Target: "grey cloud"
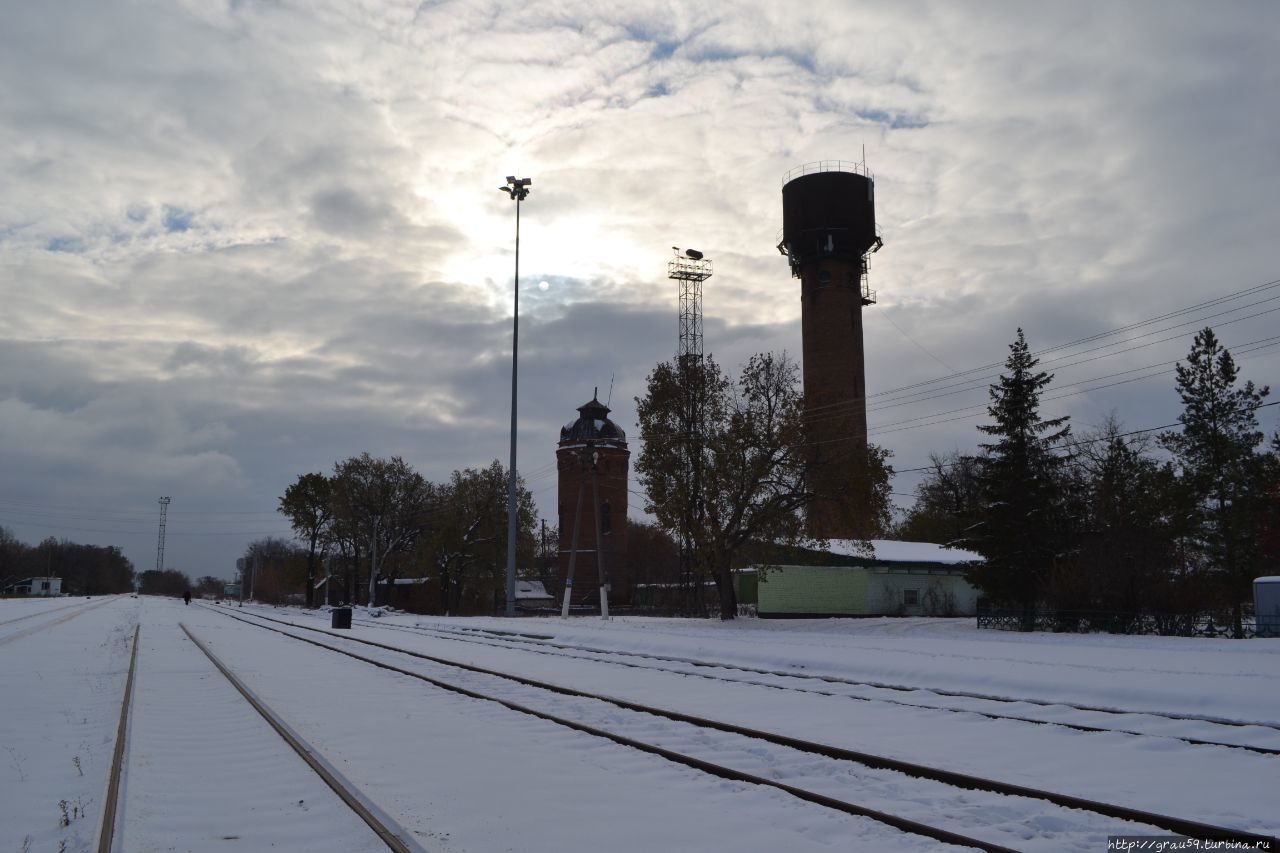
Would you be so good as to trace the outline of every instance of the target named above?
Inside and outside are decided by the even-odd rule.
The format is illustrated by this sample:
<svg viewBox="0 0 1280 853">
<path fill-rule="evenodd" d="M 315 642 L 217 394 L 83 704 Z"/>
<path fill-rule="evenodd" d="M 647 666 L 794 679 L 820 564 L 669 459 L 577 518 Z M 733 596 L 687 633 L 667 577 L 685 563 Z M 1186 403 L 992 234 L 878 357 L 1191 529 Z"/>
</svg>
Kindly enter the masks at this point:
<svg viewBox="0 0 1280 853">
<path fill-rule="evenodd" d="M 881 304 L 865 313 L 869 391 L 878 393 L 1002 358 L 1019 325 L 1037 347 L 1061 343 L 1273 279 L 1280 127 L 1273 108 L 1280 11 L 1259 3 L 1224 14 L 1196 3 L 999 8 L 949 3 L 874 4 L 814 3 L 799 11 L 764 2 L 728 9 L 669 3 L 574 2 L 432 6 L 249 3 L 141 8 L 117 3 L 14 8 L 0 38 L 0 325 L 0 462 L 12 495 L 36 505 L 136 508 L 147 521 L 122 537 L 140 568 L 154 556 L 153 495 L 175 492 L 175 508 L 256 513 L 251 524 L 174 527 L 169 544 L 189 572 L 224 574 L 251 534 L 282 531 L 273 503 L 293 477 L 361 451 L 403 455 L 431 477 L 505 456 L 509 396 L 513 209 L 495 187 L 510 172 L 535 178 L 523 211 L 520 463 L 545 501 L 556 431 L 598 384 L 629 431 L 647 370 L 676 349 L 675 286 L 664 277 L 669 245 L 696 245 L 717 262 L 705 291 L 706 349 L 730 369 L 758 350 L 800 350 L 798 290 L 776 248 L 782 174 L 807 160 L 858 158 L 865 142 L 886 244 L 870 267 Z M 1113 408 L 1134 428 L 1169 422 L 1178 408 L 1169 376 L 1055 400 L 1052 409 L 1091 422 Z M 978 440 L 972 418 L 876 434 L 903 467 Z M 1184 356 L 1188 340 L 1176 339 L 1058 371 L 1054 388 L 1065 393 L 1103 374 Z M 981 384 L 970 392 L 875 408 L 873 425 L 985 404 Z M 1261 338 L 1270 321 L 1265 314 L 1221 328 L 1231 345 Z M 1242 360 L 1245 374 L 1265 382 L 1280 356 L 1266 350 Z M 57 513 L 0 522 L 35 540 Z"/>
</svg>

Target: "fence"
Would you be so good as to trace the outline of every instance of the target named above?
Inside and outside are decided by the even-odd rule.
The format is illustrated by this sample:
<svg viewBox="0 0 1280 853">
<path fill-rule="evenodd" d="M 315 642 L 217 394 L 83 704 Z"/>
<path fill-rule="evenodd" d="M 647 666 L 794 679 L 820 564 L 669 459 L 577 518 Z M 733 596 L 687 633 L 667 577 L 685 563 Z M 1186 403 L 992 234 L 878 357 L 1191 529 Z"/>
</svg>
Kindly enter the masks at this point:
<svg viewBox="0 0 1280 853">
<path fill-rule="evenodd" d="M 978 613 L 977 628 L 984 629 L 1030 632 L 1035 631 L 1057 633 L 1105 633 L 1118 634 L 1230 638 L 1234 636 L 1230 613 L 1214 612 L 1173 614 L 1058 610 L 1039 610 L 994 610 Z M 1243 636 L 1248 639 L 1257 636 L 1280 636 L 1280 625 L 1272 625 L 1273 617 L 1263 617 L 1259 620 L 1247 616 L 1242 618 Z"/>
</svg>

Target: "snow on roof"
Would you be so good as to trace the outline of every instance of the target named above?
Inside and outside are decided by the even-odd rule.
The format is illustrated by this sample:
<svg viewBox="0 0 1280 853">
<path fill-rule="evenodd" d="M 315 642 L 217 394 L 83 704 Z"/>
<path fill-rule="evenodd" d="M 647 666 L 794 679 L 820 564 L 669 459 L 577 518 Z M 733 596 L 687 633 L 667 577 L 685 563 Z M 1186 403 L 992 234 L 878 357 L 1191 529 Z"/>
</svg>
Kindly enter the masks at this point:
<svg viewBox="0 0 1280 853">
<path fill-rule="evenodd" d="M 863 557 L 871 557 L 882 562 L 925 562 L 951 564 L 956 564 L 982 559 L 981 555 L 965 550 L 945 547 L 931 543 L 878 540 L 869 541 L 874 553 L 869 555 L 859 540 L 830 539 L 818 541 L 830 552 L 834 554 Z"/>
<path fill-rule="evenodd" d="M 538 581 L 532 581 L 516 580 L 516 599 L 552 599 L 553 597 L 547 592 L 543 583 Z"/>
</svg>

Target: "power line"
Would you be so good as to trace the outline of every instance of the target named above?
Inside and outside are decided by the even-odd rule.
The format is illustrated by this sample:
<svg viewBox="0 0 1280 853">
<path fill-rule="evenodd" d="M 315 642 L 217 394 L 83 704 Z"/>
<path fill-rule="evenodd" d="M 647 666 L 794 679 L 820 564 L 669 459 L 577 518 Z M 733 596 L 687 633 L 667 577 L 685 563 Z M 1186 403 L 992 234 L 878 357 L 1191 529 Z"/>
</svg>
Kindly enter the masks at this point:
<svg viewBox="0 0 1280 853">
<path fill-rule="evenodd" d="M 1280 279 L 1276 279 L 1177 310 L 1148 318 L 1072 341 L 1033 351 L 1032 356 L 1037 358 L 1046 354 L 1088 343 L 1189 313 L 1218 305 L 1256 293 L 1280 287 Z M 948 380 L 953 378 L 1002 366 L 1003 362 L 994 362 L 957 372 L 953 376 L 939 377 L 884 391 L 871 396 L 896 393 L 918 387 Z M 1193 322 L 1202 322 L 1206 317 Z"/>
<path fill-rule="evenodd" d="M 1077 389 L 1045 397 L 1046 402 L 1080 395 L 1172 373 L 1175 369 L 1168 366 L 1179 364 L 1181 358 L 1079 380 L 1072 384 Z M 982 403 L 960 408 L 931 413 L 875 426 L 867 430 L 869 435 L 883 434 L 937 425 L 966 419 L 983 414 L 987 409 L 987 403 Z M 1235 355 L 1255 355 L 1280 343 L 1280 335 L 1235 345 L 1234 350 Z M 1090 384 L 1088 388 L 1079 386 L 1142 371 L 1155 371 L 1144 375 L 1102 384 Z M 683 435 L 679 433 L 667 433 L 639 438 L 641 442 L 656 439 L 683 440 Z M 851 435 L 822 442 L 809 442 L 801 446 L 812 446 L 854 440 L 862 436 Z M 824 419 L 834 419 L 840 416 L 827 414 L 818 419 L 807 419 L 808 424 Z M 936 396 L 950 396 L 945 393 Z"/>
<path fill-rule="evenodd" d="M 870 407 L 868 411 L 876 411 L 898 405 L 909 405 L 982 388 L 990 380 L 998 377 L 1000 373 L 996 372 L 974 377 L 953 384 L 888 399 Z M 1185 332 L 1140 344 L 1089 358 L 1067 363 L 1060 363 L 1065 360 L 1112 347 L 1124 342 L 1115 342 L 1043 362 L 1038 365 L 1041 369 L 1063 370 L 1072 367 L 1108 358 L 1151 346 L 1187 337 L 1192 332 Z M 839 402 L 809 409 L 809 413 L 847 408 L 857 404 L 857 400 L 844 400 Z M 1262 312 L 1224 322 L 1218 324 L 1218 328 L 1280 311 L 1280 306 Z M 1208 317 L 1150 332 L 1132 339 L 1131 341 L 1184 326 L 1197 325 L 1213 317 Z M 1279 338 L 1269 338 L 1235 346 L 1239 348 L 1255 345 L 1263 341 L 1274 341 Z M 868 402 L 878 397 L 895 392 L 891 390 L 866 396 Z M 1227 313 L 1255 306 L 1263 303 L 1254 303 L 1247 306 L 1242 306 Z M 941 382 L 955 377 L 943 377 L 929 382 Z M 1279 294 L 1263 302 L 1280 299 Z"/>
<path fill-rule="evenodd" d="M 1064 443 L 1053 449 L 1076 448 L 1106 441 L 1168 429 L 1182 428 L 1184 424 L 1180 421 L 1173 423 L 1124 432 L 1113 435 L 1104 435 L 1093 438 Z M 932 465 L 898 469 L 894 469 L 894 475 L 917 472 L 932 471 L 939 467 L 954 467 L 957 463 L 939 463 L 939 465 Z M 1280 400 L 1253 406 L 1253 411 L 1280 405 Z"/>
</svg>

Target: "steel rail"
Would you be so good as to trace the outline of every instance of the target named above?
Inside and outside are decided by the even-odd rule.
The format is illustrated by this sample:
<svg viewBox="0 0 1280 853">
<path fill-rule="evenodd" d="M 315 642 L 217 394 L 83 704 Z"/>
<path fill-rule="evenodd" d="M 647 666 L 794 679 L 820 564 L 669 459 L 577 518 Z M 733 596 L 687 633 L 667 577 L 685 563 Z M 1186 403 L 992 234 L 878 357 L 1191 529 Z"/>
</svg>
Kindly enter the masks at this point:
<svg viewBox="0 0 1280 853">
<path fill-rule="evenodd" d="M 429 676 L 302 637 L 225 612 L 227 616 L 258 628 L 274 632 L 363 662 L 393 672 L 423 681 L 441 689 L 471 698 L 492 702 L 519 713 L 545 720 L 580 732 L 612 741 L 724 779 L 773 788 L 803 800 L 854 816 L 866 817 L 901 830 L 947 843 L 976 848 L 995 853 L 1017 853 L 1013 849 L 972 838 L 893 815 L 750 774 L 640 741 L 575 721 L 433 678 Z"/>
<path fill-rule="evenodd" d="M 0 621 L 0 627 L 33 618 L 63 611 L 71 608 L 80 607 L 86 607 L 91 605 L 85 605 L 83 601 L 70 604 L 66 604 L 62 606 L 46 610 L 28 614 L 7 620 Z"/>
<path fill-rule="evenodd" d="M 84 606 L 70 613 L 50 621 L 24 628 L 6 636 L 0 638 L 0 646 L 31 635 L 40 631 L 66 622 L 76 617 L 109 603 L 113 599 L 109 599 Z M 65 608 L 58 608 L 59 612 Z"/>
<path fill-rule="evenodd" d="M 188 637 L 263 718 L 298 755 L 334 792 L 337 796 L 359 816 L 390 849 L 399 853 L 426 853 L 409 833 L 361 792 L 281 718 L 274 712 L 242 681 L 181 621 L 178 625 Z"/>
<path fill-rule="evenodd" d="M 1207 717 L 1186 713 L 1169 713 L 1162 711 L 1145 711 L 1128 708 L 1111 708 L 1066 702 L 1056 702 L 1049 699 L 1028 699 L 959 690 L 949 690 L 925 686 L 845 679 L 835 675 L 813 675 L 808 672 L 789 672 L 785 670 L 766 670 L 759 667 L 713 661 L 701 661 L 696 658 L 646 652 L 632 652 L 563 643 L 540 642 L 541 646 L 602 654 L 617 654 L 624 657 L 639 657 L 726 670 L 734 670 L 762 675 L 779 675 L 794 679 L 807 679 L 832 684 L 844 684 L 907 693 L 924 690 L 948 697 L 968 699 L 986 699 L 990 702 L 1024 703 L 1044 707 L 1058 706 L 1077 711 L 1091 711 L 1095 713 L 1138 713 L 1142 715 L 1186 722 L 1205 722 L 1225 726 L 1252 726 L 1280 731 L 1280 724 L 1255 720 L 1232 720 L 1228 717 Z M 507 634 L 506 642 L 536 644 L 529 638 L 544 639 L 540 635 L 477 628 L 464 630 L 488 634 Z M 423 631 L 434 630 L 441 634 L 453 634 L 452 630 L 423 628 L 419 626 L 397 625 L 393 627 Z M 375 625 L 379 628 L 393 628 L 377 622 L 361 621 L 361 625 Z M 466 637 L 461 629 L 457 634 Z"/>
<path fill-rule="evenodd" d="M 685 663 L 699 667 L 730 669 L 762 675 L 814 680 L 880 689 L 882 685 L 802 674 L 794 674 L 633 652 L 615 651 L 563 644 L 530 644 L 528 648 L 500 644 L 526 641 L 477 634 L 509 633 L 474 629 L 475 634 L 428 627 L 387 624 L 364 620 L 354 620 L 357 624 L 509 650 L 516 650 L 657 672 L 664 672 L 732 684 L 762 686 L 780 690 L 867 702 L 877 702 L 940 712 L 971 714 L 994 720 L 1007 720 L 1094 733 L 1110 733 L 1177 740 L 1191 745 L 1238 749 L 1260 754 L 1280 756 L 1280 748 L 1267 747 L 1127 729 L 1043 719 L 971 708 L 958 708 L 882 697 L 860 696 L 812 688 L 783 685 L 751 680 L 726 678 L 710 674 L 568 654 L 564 652 L 647 658 L 664 662 Z M 1220 723 L 1212 719 L 1174 716 L 1150 712 L 1091 709 L 1064 703 L 1042 702 L 969 694 L 965 698 L 1008 704 L 1024 703 L 1048 707 L 1056 706 L 1091 712 L 1143 715 L 1186 722 Z M 1237 723 L 1232 726 L 1253 726 L 1280 729 L 1267 724 Z M 944 695 L 956 696 L 929 688 L 909 688 Z M 300 628 L 308 627 L 287 622 Z"/>
<path fill-rule="evenodd" d="M 139 645 L 140 625 L 135 627 L 129 667 L 124 692 L 106 793 L 103 802 L 103 812 L 98 831 L 98 840 L 95 846 L 98 853 L 110 853 L 115 835 L 115 825 L 120 794 L 120 782 L 123 770 L 130 709 L 132 705 Z"/>
<path fill-rule="evenodd" d="M 1228 828 L 969 775 L 740 726 L 602 695 L 437 657 L 355 637 L 338 637 L 320 629 L 296 625 L 269 617 L 253 615 L 258 618 L 322 634 L 338 640 L 362 644 L 470 672 L 496 677 L 566 696 L 596 700 L 626 709 L 696 726 L 752 738 L 801 751 L 893 771 L 957 787 L 1041 800 L 1063 807 L 1080 809 L 1104 816 L 1152 826 L 1192 838 L 1235 841 L 1244 840 L 1276 844 L 1278 839 Z M 217 610 L 230 618 L 368 663 L 469 697 L 495 702 L 509 708 L 666 757 L 692 767 L 701 761 L 595 728 L 468 689 L 263 624 L 224 610 Z M 933 833 L 946 831 L 845 803 L 858 811 L 847 811 L 851 814 L 861 814 L 904 829 L 905 823 L 917 828 L 906 830 L 945 841 Z M 833 808 L 824 797 L 766 779 L 753 777 L 750 781 L 783 790 L 801 798 Z M 962 842 L 990 849 L 1003 849 L 972 839 Z M 729 774 L 740 772 L 723 767 Z"/>
</svg>

